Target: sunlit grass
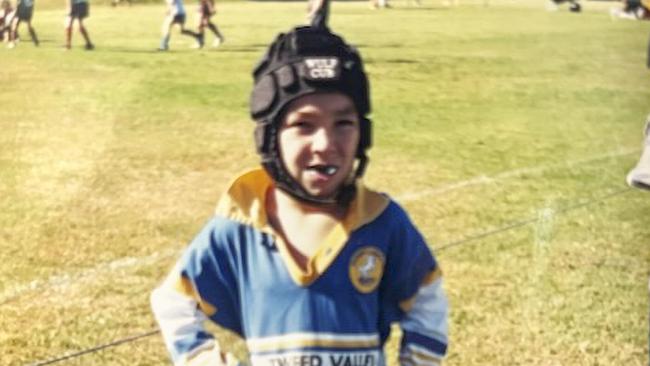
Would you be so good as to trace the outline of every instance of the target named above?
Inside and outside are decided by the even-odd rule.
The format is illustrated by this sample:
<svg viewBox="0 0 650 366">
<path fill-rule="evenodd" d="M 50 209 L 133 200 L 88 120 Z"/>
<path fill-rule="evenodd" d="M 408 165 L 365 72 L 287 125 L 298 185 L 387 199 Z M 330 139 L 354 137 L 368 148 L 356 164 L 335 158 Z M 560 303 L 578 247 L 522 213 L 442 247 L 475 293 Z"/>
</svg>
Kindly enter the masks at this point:
<svg viewBox="0 0 650 366">
<path fill-rule="evenodd" d="M 451 344 L 447 365 L 645 365 L 647 349 L 647 278 L 650 267 L 650 195 L 630 190 L 603 200 L 599 199 L 624 188 L 624 177 L 639 155 L 643 119 L 649 111 L 650 92 L 645 60 L 648 33 L 645 22 L 611 21 L 605 9 L 615 3 L 585 2 L 583 14 L 544 11 L 544 2 L 463 2 L 456 8 L 434 1 L 425 1 L 420 9 L 399 1 L 390 11 L 370 11 L 365 2 L 334 2 L 331 26 L 360 48 L 372 83 L 374 142 L 366 182 L 400 199 L 434 248 L 532 218 L 531 223 L 438 251 L 452 305 Z M 247 106 L 252 67 L 276 33 L 304 20 L 306 3 L 219 2 L 216 20 L 227 39 L 220 49 L 190 50 L 191 39 L 173 33 L 170 53 L 155 53 L 164 11 L 163 5 L 111 7 L 93 4 L 87 25 L 97 49 L 86 53 L 76 32 L 73 51 L 63 51 L 63 4 L 38 1 L 34 24 L 43 42 L 37 49 L 24 38 L 15 50 L 0 49 L 0 246 L 0 364 L 20 365 L 89 348 L 156 329 L 148 305 L 148 293 L 161 280 L 181 250 L 211 214 L 220 193 L 235 173 L 257 164 Z M 154 336 L 61 362 L 68 365 L 156 365 L 169 362 L 160 338 Z M 246 355 L 241 344 L 227 336 L 238 355 Z M 590 205 L 564 212 L 563 208 L 587 201 Z M 388 347 L 393 357 L 397 346 L 393 339 Z M 194 4 L 188 5 L 192 25 Z"/>
</svg>

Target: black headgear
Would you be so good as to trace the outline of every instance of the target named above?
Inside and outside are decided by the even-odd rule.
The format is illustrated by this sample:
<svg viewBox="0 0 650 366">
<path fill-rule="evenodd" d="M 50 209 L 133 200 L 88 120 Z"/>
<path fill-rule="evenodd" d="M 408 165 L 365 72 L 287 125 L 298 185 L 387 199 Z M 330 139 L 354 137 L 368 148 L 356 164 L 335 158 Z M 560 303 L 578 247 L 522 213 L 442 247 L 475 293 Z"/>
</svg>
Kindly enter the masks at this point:
<svg viewBox="0 0 650 366">
<path fill-rule="evenodd" d="M 351 98 L 359 115 L 360 127 L 360 139 L 356 156 L 358 161 L 355 173 L 355 179 L 363 175 L 367 162 L 366 150 L 371 146 L 371 124 L 367 116 L 370 112 L 369 87 L 361 59 L 357 51 L 340 37 L 325 27 L 304 26 L 295 28 L 285 34 L 279 34 L 253 72 L 254 86 L 250 100 L 251 115 L 257 124 L 255 131 L 255 140 L 257 151 L 261 156 L 263 166 L 273 179 L 278 187 L 299 199 L 313 203 L 334 203 L 347 204 L 354 197 L 354 182 L 345 184 L 339 191 L 336 197 L 331 199 L 321 199 L 308 194 L 288 173 L 280 157 L 277 138 L 277 132 L 287 105 L 296 98 L 309 94 L 327 92 L 341 93 Z"/>
</svg>

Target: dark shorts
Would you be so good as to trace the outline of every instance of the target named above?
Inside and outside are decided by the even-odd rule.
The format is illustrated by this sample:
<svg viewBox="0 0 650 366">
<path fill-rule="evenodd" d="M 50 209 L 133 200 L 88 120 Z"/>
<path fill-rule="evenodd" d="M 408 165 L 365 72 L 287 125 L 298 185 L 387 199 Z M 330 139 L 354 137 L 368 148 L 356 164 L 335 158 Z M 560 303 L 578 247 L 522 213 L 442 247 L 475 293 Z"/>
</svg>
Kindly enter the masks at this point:
<svg viewBox="0 0 650 366">
<path fill-rule="evenodd" d="M 82 2 L 80 3 L 75 3 L 73 4 L 70 12 L 68 15 L 73 18 L 83 19 L 89 16 L 89 7 L 87 2 Z"/>
<path fill-rule="evenodd" d="M 19 6 L 16 11 L 16 16 L 19 20 L 24 21 L 31 21 L 33 13 L 33 7 L 29 7 Z"/>
<path fill-rule="evenodd" d="M 186 20 L 186 14 L 184 13 L 182 14 L 176 14 L 173 19 L 172 22 L 172 24 L 184 24 Z"/>
</svg>

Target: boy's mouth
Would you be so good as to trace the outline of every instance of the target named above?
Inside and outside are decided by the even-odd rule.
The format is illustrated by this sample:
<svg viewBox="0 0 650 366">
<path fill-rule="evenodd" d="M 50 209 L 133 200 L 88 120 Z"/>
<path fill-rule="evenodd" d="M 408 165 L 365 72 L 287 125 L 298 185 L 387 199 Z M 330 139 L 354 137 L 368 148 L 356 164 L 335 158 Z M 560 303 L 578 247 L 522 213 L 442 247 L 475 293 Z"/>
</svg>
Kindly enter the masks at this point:
<svg viewBox="0 0 650 366">
<path fill-rule="evenodd" d="M 333 176 L 338 171 L 338 167 L 334 165 L 318 164 L 317 165 L 313 165 L 308 168 L 310 170 L 316 171 L 317 173 L 322 174 L 328 176 Z"/>
</svg>

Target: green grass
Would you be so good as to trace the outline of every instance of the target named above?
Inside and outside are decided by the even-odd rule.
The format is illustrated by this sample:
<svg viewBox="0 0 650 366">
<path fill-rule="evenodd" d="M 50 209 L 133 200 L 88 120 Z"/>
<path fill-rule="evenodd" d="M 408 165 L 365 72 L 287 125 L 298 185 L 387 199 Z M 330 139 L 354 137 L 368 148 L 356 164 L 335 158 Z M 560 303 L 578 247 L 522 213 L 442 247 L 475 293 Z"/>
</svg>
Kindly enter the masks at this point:
<svg viewBox="0 0 650 366">
<path fill-rule="evenodd" d="M 645 22 L 611 21 L 606 9 L 614 3 L 584 2 L 585 13 L 545 12 L 543 2 L 498 0 L 484 8 L 477 0 L 452 9 L 432 0 L 415 9 L 400 1 L 387 11 L 370 11 L 365 2 L 333 3 L 332 27 L 361 49 L 371 81 L 375 140 L 366 181 L 400 200 L 438 253 L 452 306 L 451 345 L 447 365 L 647 365 L 648 305 L 647 282 L 650 266 L 650 195 L 632 189 L 605 199 L 600 198 L 625 189 L 624 176 L 637 160 L 641 144 L 641 129 L 650 98 L 645 58 L 648 33 Z M 190 39 L 173 33 L 170 53 L 156 53 L 164 10 L 163 5 L 110 7 L 93 4 L 87 26 L 98 49 L 86 53 L 76 32 L 73 51 L 62 50 L 64 10 L 57 1 L 38 1 L 34 24 L 43 42 L 39 49 L 31 46 L 23 29 L 23 40 L 15 50 L 0 49 L 0 247 L 0 364 L 21 365 L 81 350 L 155 329 L 148 303 L 148 293 L 164 276 L 184 246 L 209 217 L 223 188 L 234 174 L 257 163 L 247 109 L 252 67 L 276 33 L 304 20 L 305 3 L 219 2 L 217 20 L 228 41 L 219 50 L 189 50 Z M 169 362 L 157 335 L 64 361 L 64 365 L 157 365 Z M 443 245 L 531 218 L 538 221 L 451 247 Z M 242 356 L 242 344 L 229 335 L 226 341 Z M 590 205 L 564 212 L 563 208 L 590 200 Z M 393 339 L 387 348 L 393 357 L 396 344 Z"/>
</svg>

